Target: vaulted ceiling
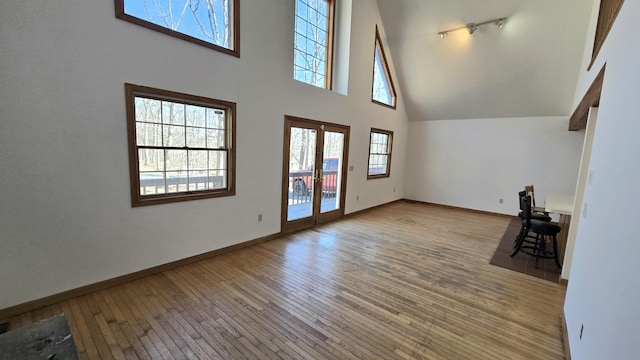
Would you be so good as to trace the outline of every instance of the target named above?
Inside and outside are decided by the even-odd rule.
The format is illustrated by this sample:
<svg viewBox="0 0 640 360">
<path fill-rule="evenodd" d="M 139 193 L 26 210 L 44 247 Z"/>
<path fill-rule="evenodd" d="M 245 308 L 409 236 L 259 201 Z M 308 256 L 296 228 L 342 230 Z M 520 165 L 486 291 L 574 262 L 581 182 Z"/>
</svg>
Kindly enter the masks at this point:
<svg viewBox="0 0 640 360">
<path fill-rule="evenodd" d="M 394 83 L 400 88 L 410 121 L 432 120 L 520 117 L 570 116 L 576 86 L 581 69 L 588 28 L 594 0 L 377 0 L 383 22 L 386 39 L 397 76 Z M 466 29 L 453 32 L 443 39 L 437 34 L 442 31 L 502 17 L 509 17 L 502 30 L 493 24 L 482 25 L 472 36 Z"/>
</svg>

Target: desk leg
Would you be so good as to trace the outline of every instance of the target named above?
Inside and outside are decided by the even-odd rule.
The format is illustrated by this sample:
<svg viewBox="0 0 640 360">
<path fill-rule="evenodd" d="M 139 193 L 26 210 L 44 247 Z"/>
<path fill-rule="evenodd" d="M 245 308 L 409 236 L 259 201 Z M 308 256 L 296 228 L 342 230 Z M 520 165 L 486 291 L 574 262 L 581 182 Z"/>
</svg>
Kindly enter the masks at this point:
<svg viewBox="0 0 640 360">
<path fill-rule="evenodd" d="M 570 223 L 571 221 L 571 215 L 563 215 L 561 214 L 559 218 L 559 226 L 561 227 L 561 231 L 557 236 L 558 245 L 559 259 L 561 264 L 564 264 L 564 259 L 567 241 Z"/>
</svg>

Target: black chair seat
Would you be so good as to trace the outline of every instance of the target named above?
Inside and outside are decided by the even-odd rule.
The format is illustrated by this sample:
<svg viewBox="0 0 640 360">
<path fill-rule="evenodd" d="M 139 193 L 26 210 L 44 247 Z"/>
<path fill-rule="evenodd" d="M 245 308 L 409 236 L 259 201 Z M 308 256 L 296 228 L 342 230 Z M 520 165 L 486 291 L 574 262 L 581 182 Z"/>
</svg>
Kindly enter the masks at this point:
<svg viewBox="0 0 640 360">
<path fill-rule="evenodd" d="M 531 215 L 531 219 L 535 220 L 546 221 L 544 222 L 549 222 L 552 220 L 550 216 L 544 215 L 545 214 L 532 213 Z M 522 219 L 523 217 L 523 213 L 519 211 L 518 216 Z"/>
<path fill-rule="evenodd" d="M 548 222 L 536 220 L 532 218 L 530 222 L 530 226 L 529 230 L 542 235 L 547 235 L 551 236 L 556 235 L 561 231 L 561 227 L 555 224 Z"/>
</svg>

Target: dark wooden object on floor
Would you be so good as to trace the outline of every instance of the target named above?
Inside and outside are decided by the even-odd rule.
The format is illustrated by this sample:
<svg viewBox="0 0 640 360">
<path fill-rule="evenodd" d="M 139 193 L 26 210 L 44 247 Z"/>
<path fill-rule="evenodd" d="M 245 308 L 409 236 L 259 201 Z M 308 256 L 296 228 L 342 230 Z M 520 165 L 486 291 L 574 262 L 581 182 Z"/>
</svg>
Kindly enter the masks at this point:
<svg viewBox="0 0 640 360">
<path fill-rule="evenodd" d="M 0 359 L 12 359 L 31 360 L 42 359 L 51 360 L 56 359 L 73 360 L 78 358 L 75 344 L 66 319 L 64 315 L 58 315 L 23 326 L 0 335 Z"/>
</svg>

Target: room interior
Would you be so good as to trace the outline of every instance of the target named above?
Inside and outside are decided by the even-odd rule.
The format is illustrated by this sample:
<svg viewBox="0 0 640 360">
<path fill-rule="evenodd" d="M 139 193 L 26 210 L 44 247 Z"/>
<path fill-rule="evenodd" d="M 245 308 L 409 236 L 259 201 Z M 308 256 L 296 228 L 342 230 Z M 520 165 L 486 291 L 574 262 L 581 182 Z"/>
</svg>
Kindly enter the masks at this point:
<svg viewBox="0 0 640 360">
<path fill-rule="evenodd" d="M 337 2 L 333 90 L 320 89 L 292 79 L 293 1 L 240 1 L 240 57 L 231 56 L 119 20 L 114 15 L 114 2 L 12 2 L 0 4 L 0 143 L 2 147 L 0 186 L 3 200 L 0 235 L 3 250 L 0 254 L 0 314 L 7 315 L 24 304 L 247 242 L 277 238 L 282 231 L 281 198 L 285 115 L 350 126 L 344 215 L 355 214 L 404 199 L 513 217 L 518 208 L 516 193 L 526 184 L 535 183 L 538 200 L 551 193 L 574 194 L 582 199 L 568 263 L 563 264 L 563 278 L 568 282 L 562 312 L 571 356 L 576 359 L 633 358 L 640 350 L 635 325 L 639 319 L 640 284 L 634 272 L 640 267 L 632 207 L 638 197 L 634 180 L 640 175 L 634 106 L 637 102 L 640 73 L 636 63 L 640 50 L 632 35 L 640 32 L 635 16 L 640 10 L 638 2 L 624 2 L 597 56 L 592 56 L 600 1 L 501 1 L 342 0 Z M 124 83 L 130 83 L 237 102 L 236 195 L 232 196 L 142 207 L 131 207 Z M 371 70 L 376 26 L 380 34 L 398 96 L 395 110 L 371 102 Z M 393 131 L 393 159 L 389 177 L 367 180 L 367 165 L 371 127 Z M 571 116 L 606 63 L 594 132 L 569 131 Z M 502 29 L 489 22 L 470 34 L 465 24 L 506 17 Z M 590 161 L 581 164 L 585 137 L 590 143 Z M 464 28 L 440 37 L 439 32 L 460 27 Z M 581 165 L 588 173 L 580 184 Z"/>
</svg>

